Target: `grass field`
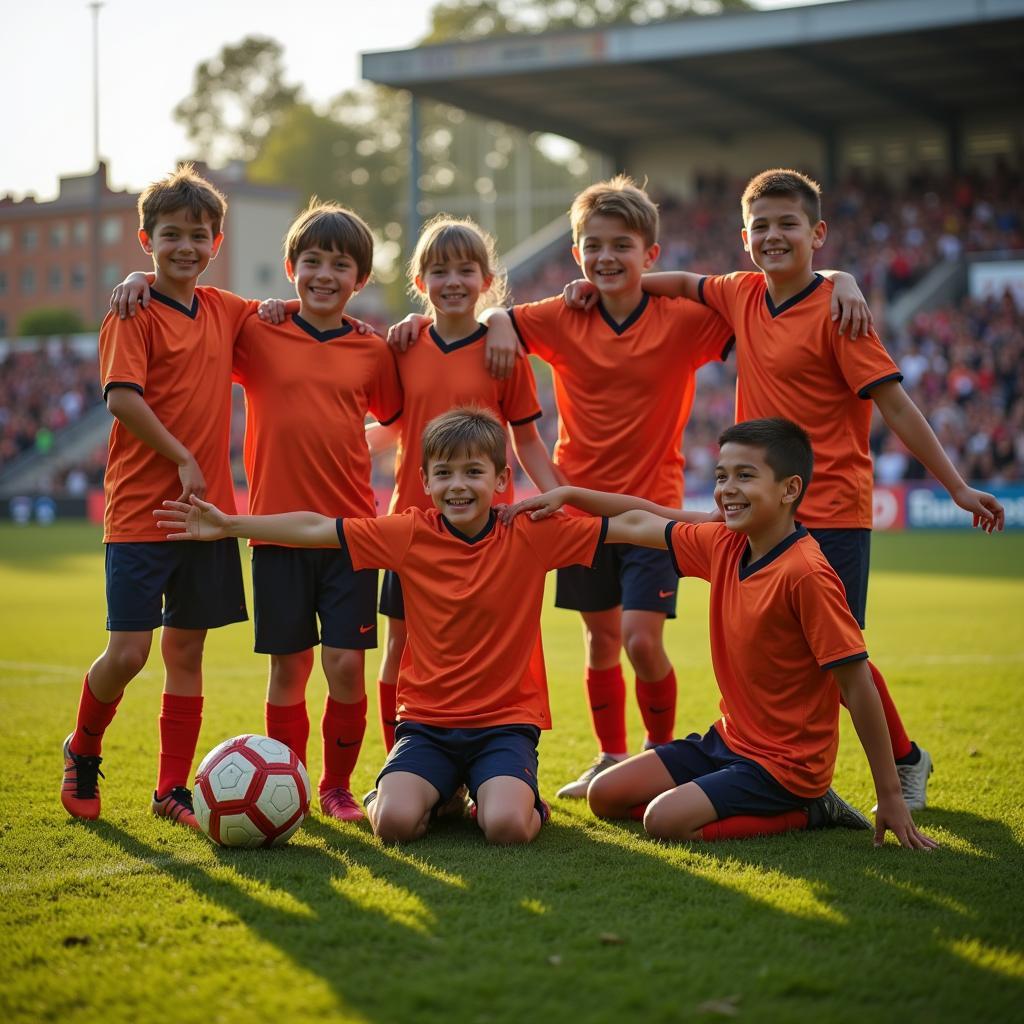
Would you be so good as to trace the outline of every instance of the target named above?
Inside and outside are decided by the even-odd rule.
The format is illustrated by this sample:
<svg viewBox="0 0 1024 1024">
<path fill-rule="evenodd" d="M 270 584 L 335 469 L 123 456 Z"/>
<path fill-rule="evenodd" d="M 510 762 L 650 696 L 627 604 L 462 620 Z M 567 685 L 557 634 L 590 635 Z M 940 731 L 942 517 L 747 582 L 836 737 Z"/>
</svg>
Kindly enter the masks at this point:
<svg viewBox="0 0 1024 1024">
<path fill-rule="evenodd" d="M 312 816 L 287 849 L 249 852 L 221 851 L 203 837 L 150 818 L 160 680 L 157 654 L 129 690 L 105 743 L 104 818 L 92 825 L 70 821 L 58 802 L 61 742 L 71 726 L 83 670 L 104 644 L 103 554 L 93 527 L 65 526 L 0 530 L 0 898 L 0 1021 L 232 1021 L 503 1022 L 507 1021 L 660 1022 L 736 1018 L 752 1021 L 1024 1021 L 1024 819 L 1020 749 L 1024 710 L 1024 535 L 914 534 L 876 537 L 868 640 L 913 733 L 935 756 L 929 809 L 917 817 L 943 847 L 931 855 L 873 848 L 866 833 L 814 833 L 704 846 L 653 844 L 638 828 L 597 822 L 580 805 L 556 801 L 552 822 L 529 849 L 489 849 L 469 822 L 444 826 L 405 850 L 381 847 L 363 825 L 344 826 Z M 590 760 L 592 742 L 581 696 L 579 630 L 574 615 L 548 609 L 545 636 L 556 729 L 542 741 L 542 785 L 549 794 Z M 199 753 L 235 732 L 262 731 L 263 660 L 250 653 L 250 626 L 221 629 L 208 640 L 206 713 Z M 706 629 L 706 584 L 687 581 L 668 638 L 680 681 L 680 728 L 702 730 L 716 717 Z M 866 765 L 846 719 L 835 787 L 865 811 L 874 802 Z M 383 756 L 377 729 L 371 724 L 356 780 L 357 793 L 369 789 Z M 317 716 L 324 685 L 318 673 L 309 688 Z M 638 716 L 632 711 L 631 740 L 640 743 Z"/>
</svg>

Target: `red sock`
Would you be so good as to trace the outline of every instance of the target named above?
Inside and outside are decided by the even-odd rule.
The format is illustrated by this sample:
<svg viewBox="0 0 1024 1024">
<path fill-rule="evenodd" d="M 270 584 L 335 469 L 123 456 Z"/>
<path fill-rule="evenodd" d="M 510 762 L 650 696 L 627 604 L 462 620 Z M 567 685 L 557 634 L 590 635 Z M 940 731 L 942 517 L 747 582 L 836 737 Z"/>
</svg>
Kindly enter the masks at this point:
<svg viewBox="0 0 1024 1024">
<path fill-rule="evenodd" d="M 803 810 L 792 810 L 783 814 L 768 816 L 738 815 L 720 819 L 705 826 L 700 830 L 701 839 L 711 841 L 746 838 L 780 833 L 791 830 L 807 829 L 808 813 Z"/>
<path fill-rule="evenodd" d="M 90 756 L 98 756 L 101 752 L 103 734 L 115 715 L 121 696 L 111 703 L 105 703 L 98 700 L 90 689 L 88 674 L 85 674 L 78 711 L 75 731 L 71 739 L 70 748 L 76 754 Z"/>
<path fill-rule="evenodd" d="M 348 704 L 337 701 L 327 696 L 321 725 L 324 747 L 324 758 L 323 773 L 319 785 L 320 792 L 337 788 L 349 789 L 351 776 L 359 755 L 366 725 L 367 701 L 365 695 L 358 703 Z"/>
<path fill-rule="evenodd" d="M 885 679 L 875 665 L 869 661 L 868 665 L 872 678 L 880 699 L 890 738 L 894 760 L 898 760 L 910 754 L 913 748 L 910 740 L 905 730 L 899 714 L 888 690 Z M 841 699 L 841 703 L 846 706 L 845 701 Z"/>
<path fill-rule="evenodd" d="M 295 704 L 284 706 L 274 705 L 268 702 L 265 706 L 265 721 L 267 735 L 289 747 L 297 756 L 305 767 L 307 763 L 307 750 L 309 731 L 309 720 L 305 700 Z"/>
<path fill-rule="evenodd" d="M 163 796 L 176 787 L 187 787 L 202 721 L 203 697 L 174 695 L 164 692 L 159 720 L 160 750 L 158 772 L 157 794 Z"/>
<path fill-rule="evenodd" d="M 656 681 L 645 681 L 637 677 L 635 682 L 636 696 L 647 733 L 647 742 L 653 744 L 669 743 L 672 739 L 674 732 L 677 686 L 674 670 L 670 668 L 669 672 L 663 679 Z"/>
<path fill-rule="evenodd" d="M 395 729 L 397 725 L 397 716 L 396 703 L 397 685 L 387 683 L 382 680 L 378 680 L 379 713 L 381 726 L 386 752 L 390 754 L 395 742 Z"/>
<path fill-rule="evenodd" d="M 587 668 L 585 679 L 594 730 L 602 752 L 612 754 L 623 754 L 627 752 L 625 712 L 625 682 L 620 664 L 607 669 Z"/>
<path fill-rule="evenodd" d="M 627 817 L 632 820 L 638 821 L 642 821 L 648 806 L 647 803 L 632 805 L 627 812 Z"/>
</svg>

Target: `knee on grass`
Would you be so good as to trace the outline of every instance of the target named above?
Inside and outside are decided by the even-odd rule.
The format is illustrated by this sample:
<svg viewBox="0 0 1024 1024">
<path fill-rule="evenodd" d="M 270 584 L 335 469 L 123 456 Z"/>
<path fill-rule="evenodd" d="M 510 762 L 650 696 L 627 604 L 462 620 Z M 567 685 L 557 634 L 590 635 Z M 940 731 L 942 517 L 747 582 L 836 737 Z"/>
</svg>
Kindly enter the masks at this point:
<svg viewBox="0 0 1024 1024">
<path fill-rule="evenodd" d="M 499 811 L 488 813 L 480 824 L 487 842 L 494 845 L 521 845 L 531 842 L 539 829 L 538 816 L 535 808 L 531 807 L 526 813 L 516 808 L 504 808 Z"/>
<path fill-rule="evenodd" d="M 375 807 L 371 813 L 371 822 L 374 834 L 385 843 L 405 843 L 419 838 L 425 833 L 429 818 L 429 810 L 425 813 L 406 807 L 397 806 L 394 802 L 382 801 L 379 796 L 375 802 L 380 805 Z"/>
</svg>

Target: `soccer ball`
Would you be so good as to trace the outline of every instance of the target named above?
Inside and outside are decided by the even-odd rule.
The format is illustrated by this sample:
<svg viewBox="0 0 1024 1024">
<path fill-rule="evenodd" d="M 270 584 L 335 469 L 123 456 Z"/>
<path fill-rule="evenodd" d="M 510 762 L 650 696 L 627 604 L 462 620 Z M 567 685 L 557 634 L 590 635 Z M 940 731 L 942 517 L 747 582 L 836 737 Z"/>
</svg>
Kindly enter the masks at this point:
<svg viewBox="0 0 1024 1024">
<path fill-rule="evenodd" d="M 208 753 L 197 769 L 194 791 L 194 813 L 201 827 L 217 844 L 230 847 L 254 847 L 284 844 L 298 828 L 309 811 L 311 794 L 307 771 L 292 750 L 280 742 L 264 736 L 246 734 L 224 741 Z"/>
</svg>

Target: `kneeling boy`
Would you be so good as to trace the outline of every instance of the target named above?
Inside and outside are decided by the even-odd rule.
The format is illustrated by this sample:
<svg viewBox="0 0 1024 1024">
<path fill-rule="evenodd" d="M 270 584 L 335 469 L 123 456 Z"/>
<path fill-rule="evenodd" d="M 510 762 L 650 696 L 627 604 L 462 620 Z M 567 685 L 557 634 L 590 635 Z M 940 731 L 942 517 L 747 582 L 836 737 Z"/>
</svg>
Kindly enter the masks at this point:
<svg viewBox="0 0 1024 1024">
<path fill-rule="evenodd" d="M 551 726 L 539 628 L 545 575 L 551 568 L 592 563 L 607 529 L 604 519 L 560 517 L 539 523 L 523 517 L 506 525 L 491 509 L 493 494 L 504 490 L 509 478 L 504 427 L 488 411 L 458 408 L 430 422 L 422 439 L 422 480 L 435 508 L 373 518 L 331 518 L 306 511 L 266 516 L 227 516 L 204 501 L 170 502 L 154 513 L 173 539 L 211 540 L 242 536 L 274 543 L 313 547 L 340 547 L 356 569 L 387 568 L 401 575 L 409 636 L 398 683 L 396 743 L 378 779 L 378 790 L 366 802 L 374 833 L 388 841 L 409 841 L 425 834 L 433 809 L 450 798 L 464 782 L 477 806 L 477 820 L 489 843 L 525 843 L 535 838 L 547 813 L 537 783 L 537 744 L 541 730 Z"/>
<path fill-rule="evenodd" d="M 838 745 L 838 712 L 841 694 L 848 707 L 870 766 L 878 799 L 875 833 L 876 846 L 891 829 L 903 846 L 925 850 L 937 845 L 917 830 L 903 798 L 879 698 L 871 679 L 863 636 L 848 607 L 840 581 L 805 528 L 795 521 L 795 513 L 811 477 L 813 458 L 807 433 L 786 419 L 766 419 L 740 423 L 721 434 L 714 499 L 725 521 L 695 525 L 677 521 L 681 514 L 636 498 L 564 488 L 518 504 L 513 511 L 535 510 L 543 518 L 565 503 L 595 514 L 610 515 L 609 536 L 628 533 L 632 543 L 669 550 L 678 574 L 697 576 L 711 581 L 710 629 L 713 666 L 721 695 L 722 718 L 703 737 L 693 736 L 656 747 L 609 769 L 593 780 L 587 794 L 592 811 L 603 817 L 622 818 L 642 814 L 646 831 L 656 838 L 694 840 L 737 838 L 826 825 L 869 829 L 871 823 L 830 790 Z"/>
</svg>

